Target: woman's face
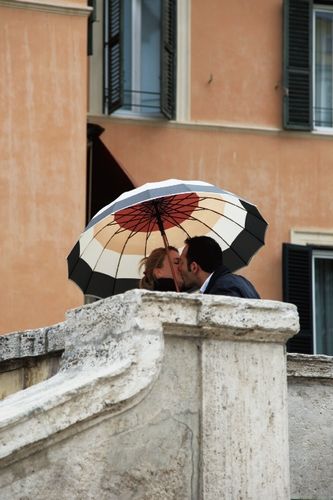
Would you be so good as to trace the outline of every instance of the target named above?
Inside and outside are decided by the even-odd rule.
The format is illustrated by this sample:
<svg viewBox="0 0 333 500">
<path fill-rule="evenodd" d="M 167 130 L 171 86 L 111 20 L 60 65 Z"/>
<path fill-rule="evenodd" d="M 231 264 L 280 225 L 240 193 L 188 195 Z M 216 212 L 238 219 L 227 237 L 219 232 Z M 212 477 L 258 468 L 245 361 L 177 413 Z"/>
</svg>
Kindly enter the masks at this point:
<svg viewBox="0 0 333 500">
<path fill-rule="evenodd" d="M 169 261 L 167 254 L 164 259 L 161 267 L 154 270 L 154 274 L 156 278 L 173 278 L 173 277 Z M 177 283 L 180 289 L 183 285 L 183 280 L 180 273 L 178 268 L 179 264 L 180 257 L 178 251 L 170 250 L 169 252 L 171 261 L 173 265 L 174 270 Z"/>
</svg>

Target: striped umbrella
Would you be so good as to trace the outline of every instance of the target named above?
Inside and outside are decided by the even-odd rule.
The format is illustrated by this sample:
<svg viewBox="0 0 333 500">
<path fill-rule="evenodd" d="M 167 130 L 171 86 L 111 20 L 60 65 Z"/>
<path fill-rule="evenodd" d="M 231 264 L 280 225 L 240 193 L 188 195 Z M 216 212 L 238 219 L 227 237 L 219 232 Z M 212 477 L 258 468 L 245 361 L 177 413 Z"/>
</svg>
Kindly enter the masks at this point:
<svg viewBox="0 0 333 500">
<path fill-rule="evenodd" d="M 263 244 L 267 224 L 254 205 L 229 192 L 206 182 L 170 179 L 160 182 L 148 183 L 125 193 L 99 211 L 91 220 L 67 258 L 69 278 L 75 282 L 85 294 L 103 298 L 138 286 L 140 260 L 155 248 L 169 244 L 179 248 L 184 247 L 184 240 L 188 237 L 204 235 L 214 238 L 219 244 L 223 252 L 224 263 L 232 272 L 248 264 L 251 258 Z"/>
</svg>

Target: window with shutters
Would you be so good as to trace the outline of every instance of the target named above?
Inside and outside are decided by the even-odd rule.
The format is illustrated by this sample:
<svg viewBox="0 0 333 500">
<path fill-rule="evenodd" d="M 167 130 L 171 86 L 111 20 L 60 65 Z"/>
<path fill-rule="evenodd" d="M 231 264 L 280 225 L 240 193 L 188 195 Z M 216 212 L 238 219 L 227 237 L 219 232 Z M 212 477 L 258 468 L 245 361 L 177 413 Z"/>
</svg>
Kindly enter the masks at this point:
<svg viewBox="0 0 333 500">
<path fill-rule="evenodd" d="M 288 129 L 305 130 L 333 130 L 333 1 L 324 1 L 317 3 L 312 0 L 284 0 L 284 127 Z"/>
<path fill-rule="evenodd" d="M 293 303 L 297 306 L 300 319 L 300 332 L 287 343 L 287 351 L 308 354 L 318 354 L 333 355 L 333 248 L 321 248 L 302 245 L 283 244 L 283 300 Z"/>
<path fill-rule="evenodd" d="M 104 113 L 110 114 L 120 110 L 124 113 L 134 113 L 148 115 L 164 114 L 169 119 L 175 118 L 176 79 L 176 0 L 104 0 Z"/>
</svg>

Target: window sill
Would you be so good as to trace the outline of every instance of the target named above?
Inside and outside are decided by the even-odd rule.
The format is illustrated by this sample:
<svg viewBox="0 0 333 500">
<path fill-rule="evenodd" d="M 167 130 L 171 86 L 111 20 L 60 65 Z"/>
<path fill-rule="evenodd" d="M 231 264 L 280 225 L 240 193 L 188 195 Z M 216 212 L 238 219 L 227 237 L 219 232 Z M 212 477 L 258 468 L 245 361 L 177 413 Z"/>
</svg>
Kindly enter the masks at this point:
<svg viewBox="0 0 333 500">
<path fill-rule="evenodd" d="M 133 123 L 145 123 L 149 124 L 150 123 L 163 124 L 176 123 L 172 120 L 169 120 L 162 115 L 144 115 L 129 113 L 123 113 L 119 114 L 115 113 L 110 115 L 104 114 L 88 113 L 88 120 L 95 119 L 102 119 L 104 120 Z"/>
<path fill-rule="evenodd" d="M 321 127 L 323 128 L 315 128 L 312 132 L 312 133 L 322 135 L 333 135 L 333 128 L 327 128 Z"/>
<path fill-rule="evenodd" d="M 162 113 L 157 111 L 149 113 L 149 112 L 145 113 L 135 112 L 136 111 L 122 110 L 118 110 L 110 115 L 105 115 L 108 116 L 117 117 L 121 118 L 146 119 L 152 120 L 150 119 L 161 119 L 166 120 L 166 119 Z"/>
</svg>

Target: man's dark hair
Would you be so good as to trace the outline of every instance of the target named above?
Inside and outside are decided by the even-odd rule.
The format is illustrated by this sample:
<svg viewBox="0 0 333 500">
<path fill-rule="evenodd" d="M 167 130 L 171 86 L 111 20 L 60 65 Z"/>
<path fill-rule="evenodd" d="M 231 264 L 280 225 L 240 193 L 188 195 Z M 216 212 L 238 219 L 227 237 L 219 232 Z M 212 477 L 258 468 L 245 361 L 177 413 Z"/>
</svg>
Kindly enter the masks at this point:
<svg viewBox="0 0 333 500">
<path fill-rule="evenodd" d="M 217 242 L 213 238 L 206 236 L 196 236 L 191 238 L 187 238 L 184 243 L 188 245 L 187 257 L 186 255 L 187 260 L 188 270 L 191 263 L 195 262 L 201 267 L 203 271 L 211 273 L 215 271 L 219 266 L 223 264 L 222 250 Z"/>
</svg>

